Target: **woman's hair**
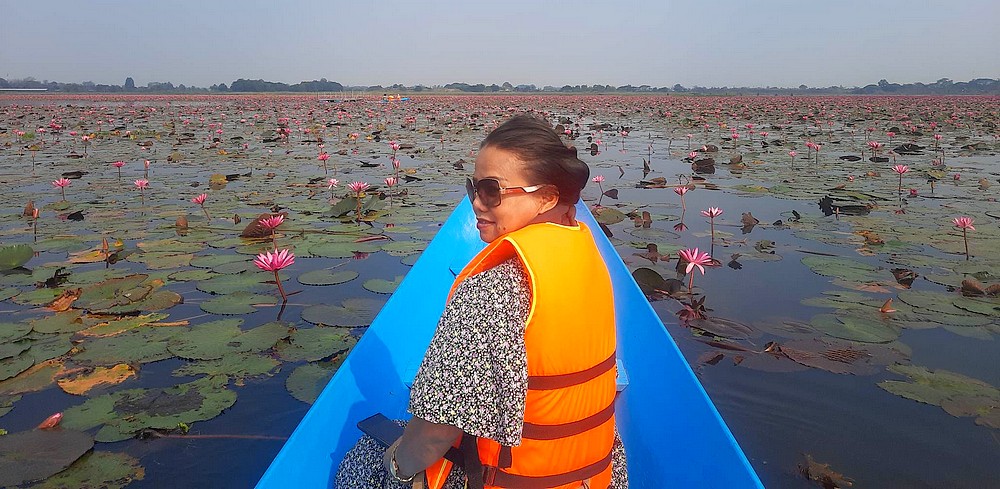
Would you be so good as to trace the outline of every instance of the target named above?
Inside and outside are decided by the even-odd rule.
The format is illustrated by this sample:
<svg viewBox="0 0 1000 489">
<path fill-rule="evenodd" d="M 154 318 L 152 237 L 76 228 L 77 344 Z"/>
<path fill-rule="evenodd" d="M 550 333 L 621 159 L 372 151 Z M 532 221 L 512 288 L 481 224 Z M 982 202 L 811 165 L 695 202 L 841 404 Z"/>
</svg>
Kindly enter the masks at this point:
<svg viewBox="0 0 1000 489">
<path fill-rule="evenodd" d="M 549 184 L 556 186 L 559 192 L 559 203 L 574 204 L 579 200 L 581 191 L 589 180 L 589 166 L 578 158 L 576 149 L 565 145 L 560 137 L 546 120 L 527 114 L 522 114 L 510 118 L 490 133 L 480 145 L 481 149 L 490 147 L 511 152 L 524 163 L 530 183 L 534 185 Z"/>
</svg>

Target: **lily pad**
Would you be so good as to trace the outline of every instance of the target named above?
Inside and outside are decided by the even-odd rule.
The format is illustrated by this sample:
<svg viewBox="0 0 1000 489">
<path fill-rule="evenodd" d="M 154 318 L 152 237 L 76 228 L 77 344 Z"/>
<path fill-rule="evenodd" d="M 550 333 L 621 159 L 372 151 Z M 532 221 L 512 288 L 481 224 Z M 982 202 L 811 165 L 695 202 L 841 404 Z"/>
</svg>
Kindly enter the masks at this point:
<svg viewBox="0 0 1000 489">
<path fill-rule="evenodd" d="M 615 224 L 624 221 L 627 216 L 622 212 L 610 207 L 595 207 L 592 212 L 597 222 L 602 224 L 609 225 Z"/>
<path fill-rule="evenodd" d="M 6 288 L 0 289 L 0 301 L 4 301 L 12 298 L 16 296 L 21 293 L 20 289 L 13 287 L 8 287 Z"/>
<path fill-rule="evenodd" d="M 84 395 L 96 388 L 101 388 L 119 384 L 131 377 L 135 377 L 137 373 L 135 369 L 129 365 L 125 364 L 119 364 L 111 367 L 97 367 L 92 370 L 70 376 L 64 377 L 57 379 L 57 384 L 65 393 L 76 395 Z"/>
<path fill-rule="evenodd" d="M 15 486 L 44 479 L 63 471 L 92 448 L 95 440 L 88 434 L 70 429 L 59 429 L 57 430 L 35 430 L 0 436 L 0 486 Z"/>
<path fill-rule="evenodd" d="M 708 318 L 698 318 L 690 320 L 686 323 L 690 326 L 720 337 L 735 339 L 747 339 L 756 335 L 752 327 L 746 325 L 730 319 L 714 317 Z"/>
<path fill-rule="evenodd" d="M 311 363 L 299 366 L 292 372 L 286 380 L 286 388 L 293 397 L 308 404 L 313 404 L 340 366 L 343 360 L 337 359 L 330 362 Z"/>
<path fill-rule="evenodd" d="M 9 270 L 19 267 L 27 263 L 34 255 L 34 251 L 31 246 L 24 244 L 16 244 L 14 245 L 4 246 L 0 247 L 0 271 Z"/>
<path fill-rule="evenodd" d="M 261 272 L 246 272 L 235 274 L 221 274 L 204 281 L 198 282 L 196 287 L 201 291 L 213 294 L 229 294 L 242 291 L 247 292 L 255 292 L 270 286 L 267 282 L 275 280 L 273 274 Z"/>
<path fill-rule="evenodd" d="M 193 360 L 212 360 L 231 354 L 262 351 L 271 348 L 279 340 L 289 336 L 291 324 L 282 322 L 270 322 L 246 331 L 240 329 L 241 319 L 226 319 L 201 324 L 193 327 L 188 331 L 173 338 L 169 344 L 169 351 L 182 358 Z"/>
<path fill-rule="evenodd" d="M 371 299 L 352 298 L 344 301 L 342 306 L 334 306 L 323 304 L 311 306 L 302 311 L 301 318 L 313 324 L 346 327 L 354 327 L 367 326 L 374 318 L 383 305 L 383 301 Z"/>
<path fill-rule="evenodd" d="M 90 399 L 82 404 L 65 410 L 62 425 L 67 428 L 84 430 L 102 426 L 96 437 L 97 441 L 108 442 L 117 441 L 129 438 L 142 429 L 173 429 L 180 423 L 191 423 L 214 418 L 233 405 L 237 398 L 236 393 L 225 388 L 228 378 L 219 376 L 200 379 L 187 383 L 165 388 L 139 389 L 122 390 Z"/>
<path fill-rule="evenodd" d="M 379 278 L 366 280 L 363 284 L 363 288 L 372 292 L 383 294 L 389 294 L 393 293 L 403 280 L 404 276 L 400 275 L 391 281 Z"/>
<path fill-rule="evenodd" d="M 348 282 L 355 279 L 359 276 L 358 272 L 351 270 L 334 271 L 326 269 L 321 269 L 304 273 L 298 276 L 297 280 L 304 285 L 324 286 L 329 285 L 335 285 Z"/>
<path fill-rule="evenodd" d="M 278 356 L 285 361 L 302 361 L 315 362 L 329 357 L 339 352 L 352 348 L 357 340 L 342 329 L 317 326 L 312 328 L 296 330 L 289 338 L 287 342 L 280 343 L 276 348 Z"/>
<path fill-rule="evenodd" d="M 237 315 L 253 313 L 257 310 L 255 305 L 272 305 L 276 303 L 276 299 L 271 296 L 250 293 L 241 291 L 216 297 L 203 302 L 199 305 L 203 311 L 213 314 L 226 315 Z"/>
<path fill-rule="evenodd" d="M 821 314 L 813 317 L 810 322 L 813 327 L 829 335 L 837 338 L 868 343 L 886 343 L 898 339 L 900 331 L 888 323 L 878 320 L 843 314 Z"/>
<path fill-rule="evenodd" d="M 40 333 L 70 333 L 78 331 L 87 327 L 80 318 L 83 313 L 82 310 L 71 310 L 54 314 L 31 322 L 33 330 Z"/>
<path fill-rule="evenodd" d="M 75 462 L 67 469 L 53 476 L 46 479 L 41 483 L 32 487 L 36 489 L 122 489 L 134 481 L 144 479 L 145 471 L 137 459 L 124 453 L 101 452 L 95 451 L 85 455 Z"/>
<path fill-rule="evenodd" d="M 822 256 L 805 256 L 801 261 L 815 273 L 826 276 L 839 278 L 846 281 L 863 283 L 876 282 L 876 278 L 879 272 L 879 268 L 847 258 Z"/>
<path fill-rule="evenodd" d="M 73 360 L 86 365 L 115 365 L 121 363 L 133 364 L 154 362 L 175 356 L 167 349 L 167 341 L 181 332 L 178 328 L 142 327 L 123 332 L 114 336 L 94 338 L 88 340 L 81 345 L 82 351 L 74 355 Z"/>
<path fill-rule="evenodd" d="M 0 343 L 2 343 L 16 340 L 21 338 L 31 331 L 31 324 L 21 322 L 17 323 L 6 323 L 0 323 Z"/>
<path fill-rule="evenodd" d="M 22 398 L 18 395 L 12 396 L 6 396 L 0 395 L 0 417 L 4 416 L 13 409 L 13 404 Z"/>
<path fill-rule="evenodd" d="M 143 327 L 164 319 L 168 317 L 168 314 L 162 313 L 153 313 L 149 314 L 136 316 L 128 316 L 115 319 L 109 319 L 108 321 L 99 323 L 87 329 L 80 331 L 80 334 L 86 336 L 111 336 L 133 329 Z"/>
<path fill-rule="evenodd" d="M 53 385 L 53 379 L 56 374 L 62 370 L 62 365 L 53 361 L 47 361 L 33 366 L 15 377 L 0 382 L 0 396 L 10 396 L 32 392 L 40 391 Z"/>
<path fill-rule="evenodd" d="M 29 352 L 24 352 L 17 356 L 1 360 L 0 361 L 0 381 L 2 381 L 14 377 L 30 368 L 35 364 L 35 360 Z"/>
<path fill-rule="evenodd" d="M 192 362 L 173 370 L 173 376 L 195 376 L 199 375 L 216 376 L 226 376 L 234 380 L 237 385 L 242 385 L 247 378 L 270 376 L 280 365 L 279 360 L 258 354 L 243 353 L 245 354 L 227 355 L 218 359 Z"/>
<path fill-rule="evenodd" d="M 940 369 L 931 371 L 923 367 L 910 365 L 894 365 L 888 368 L 892 372 L 909 377 L 911 382 L 887 380 L 878 383 L 879 387 L 889 392 L 911 400 L 943 407 L 950 414 L 964 416 L 977 416 L 977 423 L 998 428 L 996 410 L 1000 408 L 1000 390 L 985 382 L 956 373 Z"/>
<path fill-rule="evenodd" d="M 32 343 L 30 340 L 23 340 L 7 343 L 0 343 L 0 360 L 8 359 L 19 355 L 30 348 Z"/>
</svg>

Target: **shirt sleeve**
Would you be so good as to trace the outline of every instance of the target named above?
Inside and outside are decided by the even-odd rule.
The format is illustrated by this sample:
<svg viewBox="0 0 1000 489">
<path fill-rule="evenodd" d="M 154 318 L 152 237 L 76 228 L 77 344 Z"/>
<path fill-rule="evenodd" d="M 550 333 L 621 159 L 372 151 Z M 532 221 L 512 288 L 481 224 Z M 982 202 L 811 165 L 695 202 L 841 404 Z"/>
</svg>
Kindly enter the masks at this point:
<svg viewBox="0 0 1000 489">
<path fill-rule="evenodd" d="M 519 260 L 515 257 L 462 282 L 447 305 L 412 385 L 409 407 L 410 414 L 430 422 L 455 426 L 472 435 L 491 439 L 501 444 L 512 446 L 520 444 L 527 391 L 527 360 L 524 340 L 525 324 L 531 300 L 527 276 Z"/>
</svg>

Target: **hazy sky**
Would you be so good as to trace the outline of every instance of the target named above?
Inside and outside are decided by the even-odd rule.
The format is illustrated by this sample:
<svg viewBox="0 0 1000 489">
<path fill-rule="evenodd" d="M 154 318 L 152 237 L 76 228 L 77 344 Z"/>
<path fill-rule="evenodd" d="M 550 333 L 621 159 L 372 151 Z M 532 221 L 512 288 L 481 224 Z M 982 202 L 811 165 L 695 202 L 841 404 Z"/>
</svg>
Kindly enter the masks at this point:
<svg viewBox="0 0 1000 489">
<path fill-rule="evenodd" d="M 884 78 L 894 82 L 933 82 L 945 76 L 959 82 L 980 77 L 1000 79 L 1000 0 L 747 0 L 549 1 L 539 0 L 467 1 L 173 0 L 0 0 L 0 77 L 120 84 L 130 75 L 140 87 L 151 81 L 202 86 L 256 77 L 288 83 L 323 78 L 351 85 L 395 84 L 502 83 L 547 85 L 586 84 L 684 86 L 861 86 Z"/>
</svg>

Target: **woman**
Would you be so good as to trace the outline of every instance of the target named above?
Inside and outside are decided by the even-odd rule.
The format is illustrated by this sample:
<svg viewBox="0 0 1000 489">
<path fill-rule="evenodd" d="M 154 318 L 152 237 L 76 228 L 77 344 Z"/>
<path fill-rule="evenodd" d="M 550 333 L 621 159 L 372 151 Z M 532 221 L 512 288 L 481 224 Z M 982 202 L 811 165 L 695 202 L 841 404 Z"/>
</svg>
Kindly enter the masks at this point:
<svg viewBox="0 0 1000 489">
<path fill-rule="evenodd" d="M 624 452 L 614 430 L 615 368 L 615 332 L 611 281 L 588 228 L 575 220 L 575 206 L 589 178 L 589 169 L 543 119 L 522 115 L 511 118 L 487 136 L 476 159 L 474 176 L 466 182 L 481 238 L 488 244 L 456 278 L 449 301 L 412 386 L 409 409 L 413 416 L 401 438 L 383 452 L 366 436 L 345 458 L 337 477 L 338 487 L 395 487 L 413 482 L 430 487 L 509 487 L 607 488 L 627 486 Z M 451 447 L 460 447 L 464 456 L 464 471 L 441 458 Z M 382 467 L 374 468 L 371 457 L 382 455 Z"/>
</svg>

